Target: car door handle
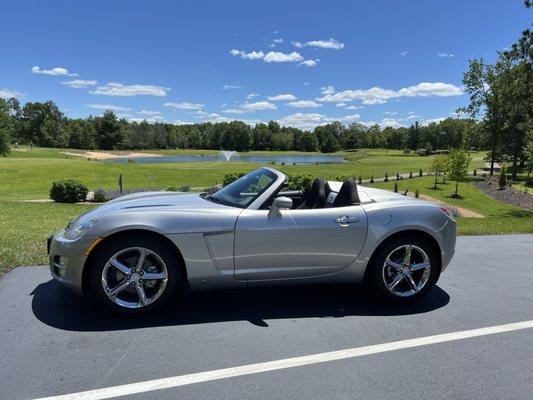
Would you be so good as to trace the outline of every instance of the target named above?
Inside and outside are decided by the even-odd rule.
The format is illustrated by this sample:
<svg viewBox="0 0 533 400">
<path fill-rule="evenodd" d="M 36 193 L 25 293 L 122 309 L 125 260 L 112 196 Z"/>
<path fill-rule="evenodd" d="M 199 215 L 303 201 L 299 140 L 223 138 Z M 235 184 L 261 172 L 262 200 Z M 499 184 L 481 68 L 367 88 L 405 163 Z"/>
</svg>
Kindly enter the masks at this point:
<svg viewBox="0 0 533 400">
<path fill-rule="evenodd" d="M 341 216 L 336 219 L 335 222 L 341 225 L 345 226 L 351 224 L 360 222 L 359 221 L 359 219 L 355 217 L 351 217 L 344 215 L 345 216 Z"/>
</svg>

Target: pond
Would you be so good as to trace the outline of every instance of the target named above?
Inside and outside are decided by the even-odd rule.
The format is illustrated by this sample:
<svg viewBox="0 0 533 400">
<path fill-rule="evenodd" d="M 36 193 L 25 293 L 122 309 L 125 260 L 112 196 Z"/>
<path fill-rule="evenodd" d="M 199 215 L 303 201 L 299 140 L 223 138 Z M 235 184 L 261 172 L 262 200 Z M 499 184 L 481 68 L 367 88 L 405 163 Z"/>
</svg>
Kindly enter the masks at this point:
<svg viewBox="0 0 533 400">
<path fill-rule="evenodd" d="M 324 164 L 345 163 L 346 161 L 343 157 L 326 155 L 249 155 L 251 156 L 236 154 L 231 156 L 230 162 L 256 163 L 263 164 L 269 164 L 273 163 L 279 165 L 283 164 L 290 165 Z M 189 162 L 226 162 L 226 157 L 222 154 L 217 155 L 211 154 L 209 155 L 179 155 L 156 157 L 139 157 L 110 159 L 105 162 L 126 163 L 131 159 L 136 163 L 166 163 Z"/>
</svg>

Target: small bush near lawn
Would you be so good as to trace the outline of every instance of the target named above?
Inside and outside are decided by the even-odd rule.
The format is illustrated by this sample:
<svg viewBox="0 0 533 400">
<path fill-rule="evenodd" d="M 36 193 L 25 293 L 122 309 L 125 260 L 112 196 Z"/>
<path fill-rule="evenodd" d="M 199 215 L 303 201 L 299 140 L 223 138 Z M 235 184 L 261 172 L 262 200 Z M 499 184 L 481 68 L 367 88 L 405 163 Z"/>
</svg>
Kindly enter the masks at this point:
<svg viewBox="0 0 533 400">
<path fill-rule="evenodd" d="M 314 180 L 314 177 L 308 174 L 297 174 L 295 175 L 290 175 L 289 178 L 288 188 L 291 190 L 302 190 L 306 191 L 310 189 Z"/>
<path fill-rule="evenodd" d="M 94 197 L 93 201 L 99 203 L 103 203 L 109 201 L 109 196 L 107 192 L 103 189 L 99 188 L 100 189 L 96 189 L 94 193 Z"/>
<path fill-rule="evenodd" d="M 241 177 L 245 175 L 245 173 L 231 172 L 226 174 L 225 174 L 223 178 L 223 186 L 225 186 L 233 182 Z"/>
<path fill-rule="evenodd" d="M 65 180 L 57 181 L 52 183 L 52 187 L 50 191 L 50 198 L 56 202 L 61 203 L 74 203 L 78 202 L 85 201 L 88 191 L 87 186 L 80 182 L 70 179 Z"/>
</svg>

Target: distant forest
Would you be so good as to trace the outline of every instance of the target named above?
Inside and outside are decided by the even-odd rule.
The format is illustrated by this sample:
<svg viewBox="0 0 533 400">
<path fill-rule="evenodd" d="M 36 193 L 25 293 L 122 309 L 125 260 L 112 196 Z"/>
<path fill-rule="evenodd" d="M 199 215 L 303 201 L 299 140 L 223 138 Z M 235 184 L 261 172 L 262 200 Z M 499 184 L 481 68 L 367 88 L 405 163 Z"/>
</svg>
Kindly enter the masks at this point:
<svg viewBox="0 0 533 400">
<path fill-rule="evenodd" d="M 103 115 L 84 119 L 72 119 L 65 116 L 52 101 L 41 103 L 27 103 L 21 107 L 17 99 L 0 100 L 0 106 L 9 130 L 10 143 L 29 144 L 45 147 L 112 150 L 161 149 L 224 149 L 241 151 L 258 150 L 283 150 L 331 152 L 361 148 L 409 149 L 414 151 L 420 149 L 432 150 L 465 147 L 473 149 L 484 149 L 484 144 L 481 124 L 471 119 L 449 118 L 440 122 L 422 126 L 417 121 L 410 127 L 382 128 L 378 125 L 368 127 L 358 123 L 345 125 L 337 121 L 317 127 L 312 131 L 305 131 L 291 127 L 282 127 L 275 121 L 257 124 L 252 127 L 241 121 L 174 125 L 168 123 L 130 122 L 124 119 L 118 119 L 112 111 L 106 111 Z"/>
</svg>

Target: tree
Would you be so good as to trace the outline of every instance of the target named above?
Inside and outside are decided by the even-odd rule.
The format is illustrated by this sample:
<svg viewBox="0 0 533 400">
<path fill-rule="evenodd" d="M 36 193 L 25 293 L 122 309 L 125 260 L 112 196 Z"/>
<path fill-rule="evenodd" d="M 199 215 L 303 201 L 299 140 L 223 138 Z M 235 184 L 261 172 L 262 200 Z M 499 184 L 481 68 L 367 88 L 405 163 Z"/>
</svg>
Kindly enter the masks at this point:
<svg viewBox="0 0 533 400">
<path fill-rule="evenodd" d="M 499 182 L 499 189 L 502 190 L 507 186 L 506 171 L 504 166 L 502 166 L 500 171 Z"/>
<path fill-rule="evenodd" d="M 318 149 L 318 140 L 315 134 L 311 132 L 305 132 L 300 136 L 298 144 L 298 150 L 301 151 L 306 151 L 310 152 L 319 150 Z"/>
<path fill-rule="evenodd" d="M 121 141 L 122 137 L 121 127 L 113 111 L 108 110 L 100 117 L 94 118 L 94 125 L 96 132 L 96 139 L 99 149 L 108 150 L 114 149 Z"/>
<path fill-rule="evenodd" d="M 9 113 L 9 106 L 7 102 L 0 97 L 0 155 L 7 157 L 10 151 L 10 143 L 12 124 L 11 117 Z"/>
<path fill-rule="evenodd" d="M 267 125 L 263 123 L 259 123 L 254 127 L 253 132 L 253 150 L 271 150 L 273 143 L 273 134 Z"/>
<path fill-rule="evenodd" d="M 448 158 L 444 155 L 438 155 L 433 158 L 431 166 L 431 170 L 435 172 L 435 175 L 434 188 L 437 189 L 438 180 L 438 176 L 442 173 L 446 173 L 448 166 Z"/>
<path fill-rule="evenodd" d="M 470 154 L 466 150 L 460 149 L 451 150 L 448 156 L 448 167 L 450 179 L 456 182 L 455 194 L 451 197 L 459 197 L 458 192 L 458 186 L 459 182 L 464 180 L 467 177 L 469 164 L 472 158 Z"/>
<path fill-rule="evenodd" d="M 416 121 L 409 129 L 407 141 L 407 145 L 409 149 L 413 150 L 417 150 L 419 146 L 420 131 L 420 127 L 418 122 Z"/>
</svg>

